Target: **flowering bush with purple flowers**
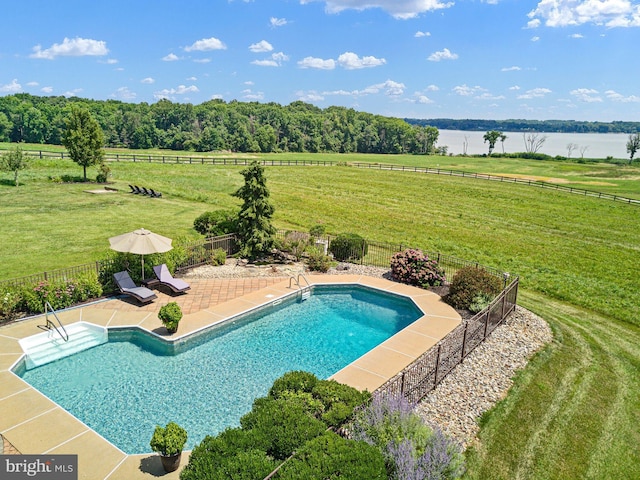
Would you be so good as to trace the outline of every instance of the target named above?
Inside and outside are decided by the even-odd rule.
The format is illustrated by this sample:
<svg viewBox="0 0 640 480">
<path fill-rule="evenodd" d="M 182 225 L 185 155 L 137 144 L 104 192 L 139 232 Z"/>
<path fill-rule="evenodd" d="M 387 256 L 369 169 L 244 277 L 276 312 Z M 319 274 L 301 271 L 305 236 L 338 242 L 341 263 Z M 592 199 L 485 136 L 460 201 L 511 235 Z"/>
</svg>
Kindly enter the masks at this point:
<svg viewBox="0 0 640 480">
<path fill-rule="evenodd" d="M 414 412 L 412 406 L 402 397 L 395 397 L 376 395 L 368 406 L 361 409 L 356 413 L 351 429 L 354 439 L 363 440 L 378 447 L 385 457 L 389 478 L 397 480 L 448 480 L 460 478 L 464 472 L 464 460 L 460 446 L 437 429 L 432 429 Z"/>
<path fill-rule="evenodd" d="M 436 261 L 431 259 L 419 249 L 407 249 L 393 255 L 390 264 L 393 278 L 403 283 L 418 286 L 422 288 L 426 288 L 430 286 L 437 286 L 442 285 L 445 281 L 445 274 Z"/>
</svg>

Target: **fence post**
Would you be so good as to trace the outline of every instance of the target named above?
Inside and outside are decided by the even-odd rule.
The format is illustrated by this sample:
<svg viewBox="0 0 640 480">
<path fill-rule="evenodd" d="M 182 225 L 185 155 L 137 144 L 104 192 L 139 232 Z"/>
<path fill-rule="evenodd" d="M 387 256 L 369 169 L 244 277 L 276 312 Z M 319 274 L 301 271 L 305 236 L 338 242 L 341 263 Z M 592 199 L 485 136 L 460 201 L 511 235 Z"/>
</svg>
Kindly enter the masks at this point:
<svg viewBox="0 0 640 480">
<path fill-rule="evenodd" d="M 441 344 L 439 344 L 436 359 L 436 363 L 434 375 L 434 390 L 438 383 L 438 373 L 440 361 L 441 349 Z"/>
<path fill-rule="evenodd" d="M 461 362 L 463 361 L 466 356 L 465 351 L 466 347 L 467 331 L 468 327 L 468 323 L 465 323 L 464 333 L 463 334 L 462 353 Z"/>
<path fill-rule="evenodd" d="M 46 281 L 48 280 L 48 276 L 46 270 L 45 272 L 43 272 L 45 282 Z"/>
<path fill-rule="evenodd" d="M 485 322 L 484 331 L 483 340 L 486 339 L 487 335 L 488 325 L 490 310 L 488 307 L 485 317 Z"/>
</svg>

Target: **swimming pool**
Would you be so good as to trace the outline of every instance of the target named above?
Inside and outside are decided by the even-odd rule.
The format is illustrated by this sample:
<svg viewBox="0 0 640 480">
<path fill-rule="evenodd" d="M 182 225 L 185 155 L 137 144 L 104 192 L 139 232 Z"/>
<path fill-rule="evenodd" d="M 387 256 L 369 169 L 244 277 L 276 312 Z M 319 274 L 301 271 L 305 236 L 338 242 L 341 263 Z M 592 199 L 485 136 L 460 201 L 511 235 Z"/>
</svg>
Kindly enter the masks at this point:
<svg viewBox="0 0 640 480">
<path fill-rule="evenodd" d="M 19 374 L 25 380 L 128 454 L 145 453 L 150 450 L 148 443 L 155 425 L 175 421 L 187 429 L 189 436 L 187 448 L 191 448 L 207 434 L 215 434 L 227 427 L 236 426 L 241 416 L 249 410 L 255 398 L 266 394 L 273 380 L 289 370 L 308 370 L 323 378 L 327 378 L 420 317 L 422 313 L 410 299 L 359 286 L 315 286 L 310 298 L 302 303 L 294 297 L 285 300 L 278 306 L 271 305 L 232 320 L 171 346 L 135 329 L 110 329 L 108 343 Z"/>
</svg>

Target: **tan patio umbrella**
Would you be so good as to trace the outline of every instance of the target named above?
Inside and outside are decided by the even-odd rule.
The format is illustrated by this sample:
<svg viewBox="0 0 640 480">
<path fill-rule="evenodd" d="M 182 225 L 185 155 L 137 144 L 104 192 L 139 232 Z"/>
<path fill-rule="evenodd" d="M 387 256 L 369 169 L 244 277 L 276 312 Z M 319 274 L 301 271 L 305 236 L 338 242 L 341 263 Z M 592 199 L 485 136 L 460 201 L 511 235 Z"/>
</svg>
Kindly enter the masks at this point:
<svg viewBox="0 0 640 480">
<path fill-rule="evenodd" d="M 109 238 L 110 245 L 110 249 L 120 252 L 139 254 L 141 255 L 142 269 L 142 278 L 144 281 L 144 255 L 156 253 L 163 253 L 172 249 L 172 240 L 166 237 L 154 233 L 148 230 L 142 228 L 131 232 Z"/>
</svg>

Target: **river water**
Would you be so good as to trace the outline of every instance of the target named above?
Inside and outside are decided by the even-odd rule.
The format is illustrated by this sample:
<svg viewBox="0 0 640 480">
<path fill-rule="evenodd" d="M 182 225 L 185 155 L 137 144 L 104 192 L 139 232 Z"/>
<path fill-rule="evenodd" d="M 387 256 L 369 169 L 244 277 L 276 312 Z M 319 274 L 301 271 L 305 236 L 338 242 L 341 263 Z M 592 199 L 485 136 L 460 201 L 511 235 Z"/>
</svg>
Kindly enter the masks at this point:
<svg viewBox="0 0 640 480">
<path fill-rule="evenodd" d="M 620 159 L 628 159 L 629 155 L 626 151 L 626 144 L 629 138 L 628 134 L 569 133 L 568 133 L 538 133 L 539 137 L 546 136 L 546 140 L 537 152 L 553 156 L 559 155 L 568 157 L 568 144 L 578 145 L 571 153 L 570 158 L 605 158 L 609 156 Z M 455 155 L 464 153 L 465 137 L 467 142 L 467 154 L 479 154 L 488 153 L 488 143 L 483 142 L 483 137 L 486 132 L 472 131 L 448 130 L 440 129 L 437 146 L 448 146 L 448 152 Z M 503 132 L 507 137 L 504 142 L 504 153 L 526 152 L 523 132 Z M 503 144 L 498 140 L 495 146 L 494 153 L 503 153 Z M 580 149 L 584 149 L 583 155 Z"/>
</svg>

